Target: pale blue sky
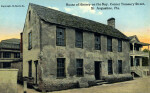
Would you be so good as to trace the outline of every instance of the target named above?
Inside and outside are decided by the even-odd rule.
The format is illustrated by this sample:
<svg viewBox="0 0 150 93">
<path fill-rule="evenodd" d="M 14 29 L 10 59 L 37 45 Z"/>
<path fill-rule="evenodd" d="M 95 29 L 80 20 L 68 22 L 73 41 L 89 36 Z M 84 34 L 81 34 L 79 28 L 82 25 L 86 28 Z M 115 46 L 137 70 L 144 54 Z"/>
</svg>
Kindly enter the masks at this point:
<svg viewBox="0 0 150 93">
<path fill-rule="evenodd" d="M 111 17 L 114 17 L 116 20 L 116 28 L 123 32 L 124 33 L 128 33 L 132 32 L 132 34 L 131 35 L 135 33 L 135 34 L 140 33 L 145 34 L 149 32 L 149 38 L 150 36 L 150 11 L 149 13 L 150 5 L 150 0 L 1 0 L 0 3 L 0 5 L 23 5 L 26 7 L 6 7 L 4 8 L 0 6 L 0 34 L 2 35 L 18 33 L 22 32 L 24 24 L 26 14 L 29 3 L 32 3 L 48 7 L 51 7 L 59 9 L 59 11 L 65 12 L 92 20 L 97 21 L 104 24 L 107 24 L 107 19 Z M 135 2 L 141 3 L 145 3 L 145 6 L 119 6 L 120 8 L 120 10 L 99 10 L 91 11 L 89 7 L 70 7 L 66 6 L 66 3 L 80 3 L 78 2 L 93 3 L 137 3 Z"/>
</svg>

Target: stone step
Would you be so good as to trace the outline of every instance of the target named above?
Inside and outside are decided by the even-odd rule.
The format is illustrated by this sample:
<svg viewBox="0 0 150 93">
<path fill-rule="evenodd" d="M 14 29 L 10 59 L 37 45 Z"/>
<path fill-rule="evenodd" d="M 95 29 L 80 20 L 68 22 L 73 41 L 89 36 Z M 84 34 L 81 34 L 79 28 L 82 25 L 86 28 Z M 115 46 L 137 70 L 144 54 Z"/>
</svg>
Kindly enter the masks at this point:
<svg viewBox="0 0 150 93">
<path fill-rule="evenodd" d="M 103 80 L 97 80 L 95 81 L 97 85 L 107 84 L 109 83 Z"/>
<path fill-rule="evenodd" d="M 96 80 L 95 82 L 97 83 L 104 82 L 104 80 Z"/>
</svg>

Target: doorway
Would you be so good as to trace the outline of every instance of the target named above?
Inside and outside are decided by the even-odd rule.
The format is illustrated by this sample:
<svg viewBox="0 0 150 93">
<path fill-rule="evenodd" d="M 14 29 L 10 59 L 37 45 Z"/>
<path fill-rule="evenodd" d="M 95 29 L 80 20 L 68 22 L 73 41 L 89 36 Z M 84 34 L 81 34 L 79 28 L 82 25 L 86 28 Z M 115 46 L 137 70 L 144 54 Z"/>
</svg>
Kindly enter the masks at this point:
<svg viewBox="0 0 150 93">
<path fill-rule="evenodd" d="M 96 80 L 100 80 L 101 78 L 101 62 L 99 61 L 95 61 L 95 78 Z"/>
<path fill-rule="evenodd" d="M 35 63 L 35 84 L 37 84 L 37 80 L 38 68 L 38 60 L 33 62 Z"/>
</svg>

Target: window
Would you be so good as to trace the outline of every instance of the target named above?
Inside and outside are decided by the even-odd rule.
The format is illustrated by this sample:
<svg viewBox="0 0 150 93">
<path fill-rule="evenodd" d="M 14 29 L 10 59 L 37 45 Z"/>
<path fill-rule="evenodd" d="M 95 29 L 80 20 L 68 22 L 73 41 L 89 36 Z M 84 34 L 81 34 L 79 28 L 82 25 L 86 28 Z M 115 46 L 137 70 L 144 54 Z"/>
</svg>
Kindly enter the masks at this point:
<svg viewBox="0 0 150 93">
<path fill-rule="evenodd" d="M 100 50 L 101 49 L 101 45 L 100 42 L 101 44 L 100 36 L 99 35 L 95 35 L 95 48 L 96 50 Z"/>
<path fill-rule="evenodd" d="M 28 48 L 29 50 L 32 49 L 32 33 L 31 31 L 28 35 Z"/>
<path fill-rule="evenodd" d="M 134 57 L 130 56 L 130 60 L 131 64 L 130 62 L 131 66 L 133 66 L 133 58 Z"/>
<path fill-rule="evenodd" d="M 113 60 L 108 60 L 108 74 L 110 74 L 108 75 L 113 74 L 112 61 Z"/>
<path fill-rule="evenodd" d="M 31 11 L 29 11 L 29 22 L 31 18 Z"/>
<path fill-rule="evenodd" d="M 61 46 L 65 46 L 65 29 L 63 28 L 58 28 L 57 26 L 56 35 L 56 45 Z"/>
<path fill-rule="evenodd" d="M 77 76 L 83 76 L 83 59 L 77 59 L 76 62 L 76 72 Z"/>
<path fill-rule="evenodd" d="M 0 58 L 2 58 L 2 55 L 1 57 L 2 53 L 0 51 Z"/>
<path fill-rule="evenodd" d="M 11 63 L 9 62 L 3 62 L 3 68 L 10 68 L 11 67 Z"/>
<path fill-rule="evenodd" d="M 20 53 L 14 53 L 14 58 L 20 58 Z"/>
<path fill-rule="evenodd" d="M 11 58 L 11 53 L 9 52 L 3 52 L 3 58 Z"/>
<path fill-rule="evenodd" d="M 29 72 L 28 70 L 28 76 L 31 77 L 32 77 L 32 61 L 29 61 L 28 64 L 29 70 L 28 68 Z"/>
<path fill-rule="evenodd" d="M 120 40 L 118 40 L 118 52 L 122 52 L 122 41 Z"/>
<path fill-rule="evenodd" d="M 65 77 L 65 59 L 63 58 L 57 58 L 57 77 Z"/>
<path fill-rule="evenodd" d="M 79 31 L 76 31 L 75 41 L 76 39 L 75 44 L 75 46 L 78 48 L 83 48 L 83 33 Z"/>
<path fill-rule="evenodd" d="M 140 62 L 139 58 L 135 58 L 135 60 L 136 66 L 140 66 Z"/>
<path fill-rule="evenodd" d="M 118 60 L 118 73 L 121 74 L 122 74 L 122 60 Z"/>
<path fill-rule="evenodd" d="M 108 37 L 107 38 L 107 51 L 113 52 L 112 51 L 112 38 Z"/>
<path fill-rule="evenodd" d="M 133 46 L 130 42 L 130 50 L 133 50 Z"/>
</svg>

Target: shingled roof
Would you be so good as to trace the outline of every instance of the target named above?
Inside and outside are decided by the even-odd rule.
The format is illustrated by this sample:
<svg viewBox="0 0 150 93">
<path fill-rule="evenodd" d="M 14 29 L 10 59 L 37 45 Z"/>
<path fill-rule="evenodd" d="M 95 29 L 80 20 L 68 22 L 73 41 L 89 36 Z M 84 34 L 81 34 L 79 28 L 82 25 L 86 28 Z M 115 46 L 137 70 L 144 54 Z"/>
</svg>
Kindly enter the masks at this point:
<svg viewBox="0 0 150 93">
<path fill-rule="evenodd" d="M 61 25 L 71 27 L 78 29 L 83 29 L 81 30 L 87 31 L 99 33 L 104 35 L 111 36 L 116 38 L 125 39 L 123 40 L 128 40 L 128 37 L 118 30 L 110 26 L 97 22 L 83 18 L 69 14 L 59 11 L 46 7 L 40 6 L 41 5 L 31 4 L 30 2 L 30 5 L 35 11 L 40 18 L 45 21 L 48 22 Z"/>
</svg>

